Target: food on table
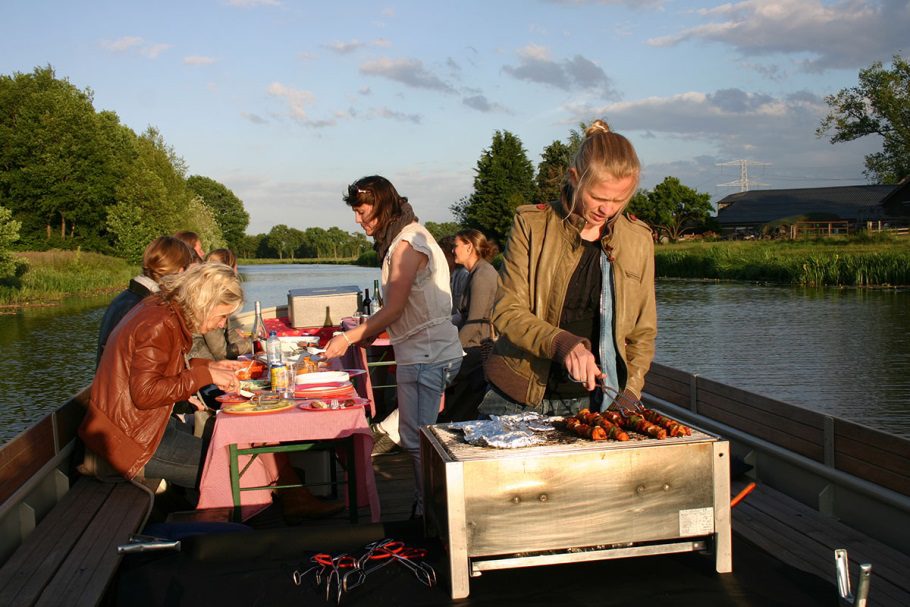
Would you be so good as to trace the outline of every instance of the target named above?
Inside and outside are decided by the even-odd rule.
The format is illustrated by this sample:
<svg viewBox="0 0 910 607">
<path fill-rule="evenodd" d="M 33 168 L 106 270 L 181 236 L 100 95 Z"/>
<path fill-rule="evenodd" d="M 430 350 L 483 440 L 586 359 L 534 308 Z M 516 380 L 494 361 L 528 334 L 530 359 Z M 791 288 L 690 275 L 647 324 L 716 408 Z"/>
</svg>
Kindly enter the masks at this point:
<svg viewBox="0 0 910 607">
<path fill-rule="evenodd" d="M 298 375 L 318 372 L 319 369 L 318 362 L 314 361 L 311 356 L 301 356 L 297 364 L 297 373 Z"/>
<path fill-rule="evenodd" d="M 330 404 L 324 401 L 320 400 L 314 400 L 309 403 L 309 408 L 320 409 L 330 409 Z"/>
</svg>

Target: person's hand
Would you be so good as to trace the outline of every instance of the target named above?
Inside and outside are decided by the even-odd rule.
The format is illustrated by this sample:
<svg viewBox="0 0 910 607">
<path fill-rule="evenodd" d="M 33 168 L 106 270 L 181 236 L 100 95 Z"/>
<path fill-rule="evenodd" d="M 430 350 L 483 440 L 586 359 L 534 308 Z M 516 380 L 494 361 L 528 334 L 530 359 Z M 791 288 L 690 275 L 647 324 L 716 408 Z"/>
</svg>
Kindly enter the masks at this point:
<svg viewBox="0 0 910 607">
<path fill-rule="evenodd" d="M 208 368 L 212 377 L 212 383 L 221 390 L 225 392 L 236 392 L 239 388 L 239 379 L 237 376 L 236 371 L 246 367 L 246 363 L 242 361 L 230 360 L 223 360 L 221 361 L 213 361 L 208 364 Z"/>
<path fill-rule="evenodd" d="M 340 334 L 333 337 L 327 342 L 324 353 L 325 358 L 328 359 L 337 358 L 345 354 L 350 344 L 343 334 Z"/>
<path fill-rule="evenodd" d="M 584 384 L 586 391 L 593 391 L 597 385 L 597 381 L 604 376 L 602 372 L 597 366 L 594 355 L 587 349 L 583 343 L 578 343 L 569 353 L 565 358 L 563 362 L 570 376 L 573 380 Z"/>
<path fill-rule="evenodd" d="M 188 402 L 195 407 L 197 411 L 205 411 L 208 407 L 195 395 L 189 396 Z"/>
</svg>

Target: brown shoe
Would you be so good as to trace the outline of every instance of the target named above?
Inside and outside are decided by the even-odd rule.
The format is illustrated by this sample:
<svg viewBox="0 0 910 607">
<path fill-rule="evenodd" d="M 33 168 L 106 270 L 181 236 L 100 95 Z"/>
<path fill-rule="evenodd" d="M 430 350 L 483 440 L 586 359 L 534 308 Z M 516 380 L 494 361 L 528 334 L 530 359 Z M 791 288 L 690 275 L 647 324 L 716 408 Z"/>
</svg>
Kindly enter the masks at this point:
<svg viewBox="0 0 910 607">
<path fill-rule="evenodd" d="M 345 509 L 345 504 L 339 501 L 333 502 L 324 501 L 314 496 L 305 488 L 294 488 L 280 492 L 282 512 L 287 522 L 293 524 L 306 519 L 314 519 L 325 518 L 337 514 Z"/>
</svg>

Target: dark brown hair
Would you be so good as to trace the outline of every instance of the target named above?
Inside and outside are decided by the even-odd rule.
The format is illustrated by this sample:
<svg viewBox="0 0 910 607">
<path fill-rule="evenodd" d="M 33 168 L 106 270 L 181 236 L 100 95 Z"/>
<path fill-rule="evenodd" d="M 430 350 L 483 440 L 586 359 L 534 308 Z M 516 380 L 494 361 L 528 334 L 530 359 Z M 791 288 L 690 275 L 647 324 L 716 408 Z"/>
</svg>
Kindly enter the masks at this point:
<svg viewBox="0 0 910 607">
<path fill-rule="evenodd" d="M 174 234 L 174 237 L 182 241 L 190 248 L 193 253 L 195 258 L 195 262 L 199 263 L 203 261 L 199 256 L 195 249 L 197 242 L 201 246 L 201 239 L 197 232 L 186 230 L 184 231 L 180 231 Z"/>
<path fill-rule="evenodd" d="M 361 178 L 349 186 L 346 193 L 343 197 L 344 202 L 353 208 L 366 204 L 373 205 L 372 214 L 365 219 L 369 220 L 376 219 L 377 223 L 375 233 L 381 233 L 394 219 L 402 214 L 402 205 L 407 202 L 407 198 L 399 195 L 392 183 L 384 177 L 375 175 Z"/>
<path fill-rule="evenodd" d="M 479 257 L 489 262 L 493 259 L 498 252 L 498 248 L 495 243 L 487 239 L 483 233 L 475 229 L 463 229 L 456 233 L 456 237 L 471 244 Z"/>
<path fill-rule="evenodd" d="M 197 256 L 193 250 L 178 238 L 170 236 L 162 236 L 152 241 L 144 251 L 142 264 L 143 274 L 156 282 L 160 282 L 161 278 L 168 275 L 175 274 L 189 267 Z"/>
</svg>

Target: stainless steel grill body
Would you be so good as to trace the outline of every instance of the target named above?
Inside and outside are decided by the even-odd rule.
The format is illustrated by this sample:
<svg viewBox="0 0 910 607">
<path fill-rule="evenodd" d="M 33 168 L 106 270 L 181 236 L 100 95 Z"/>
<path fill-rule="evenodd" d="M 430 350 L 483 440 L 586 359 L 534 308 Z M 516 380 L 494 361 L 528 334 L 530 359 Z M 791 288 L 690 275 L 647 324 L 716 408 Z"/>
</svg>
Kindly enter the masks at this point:
<svg viewBox="0 0 910 607">
<path fill-rule="evenodd" d="M 731 572 L 728 442 L 696 430 L 691 437 L 613 442 L 596 442 L 571 439 L 552 445 L 514 449 L 488 449 L 465 444 L 459 432 L 442 425 L 422 428 L 421 444 L 425 482 L 425 511 L 428 528 L 439 533 L 449 552 L 453 599 L 469 595 L 468 577 L 490 569 L 700 550 L 714 547 L 717 572 Z"/>
</svg>

